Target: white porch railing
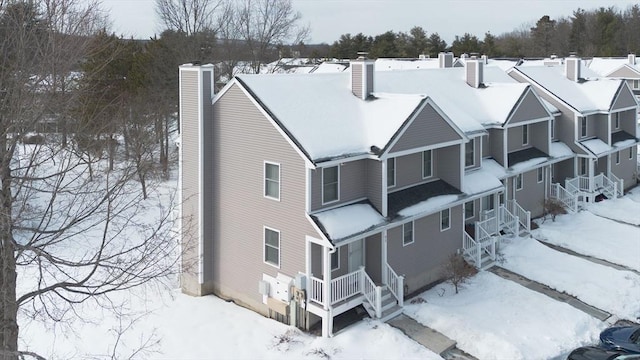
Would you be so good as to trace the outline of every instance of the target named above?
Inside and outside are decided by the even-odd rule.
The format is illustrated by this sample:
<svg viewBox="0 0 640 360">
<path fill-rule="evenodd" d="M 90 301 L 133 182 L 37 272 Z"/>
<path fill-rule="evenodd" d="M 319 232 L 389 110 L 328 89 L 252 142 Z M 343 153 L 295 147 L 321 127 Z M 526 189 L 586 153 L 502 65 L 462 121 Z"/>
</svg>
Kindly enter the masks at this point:
<svg viewBox="0 0 640 360">
<path fill-rule="evenodd" d="M 519 236 L 520 224 L 519 217 L 515 215 L 510 211 L 508 209 L 505 205 L 500 205 L 499 210 L 499 220 L 500 226 L 498 230 L 502 230 L 505 229 L 509 232 L 513 234 L 517 237 Z"/>
<path fill-rule="evenodd" d="M 622 197 L 624 194 L 624 179 L 622 179 L 618 178 L 615 174 L 611 173 L 610 174 L 609 178 L 616 184 L 616 191 L 617 189 L 616 197 Z"/>
<path fill-rule="evenodd" d="M 566 208 L 573 212 L 577 212 L 578 197 L 578 193 L 573 193 L 569 191 L 563 187 L 558 183 L 553 183 L 550 188 L 550 197 L 558 200 L 564 204 Z"/>
<path fill-rule="evenodd" d="M 396 298 L 400 307 L 404 306 L 403 305 L 404 287 L 404 276 L 398 276 L 388 263 L 385 263 L 385 267 L 383 277 L 383 281 L 387 286 L 390 291 Z"/>
<path fill-rule="evenodd" d="M 479 245 L 465 230 L 463 233 L 463 249 L 464 253 L 468 256 L 476 267 L 481 267 L 481 250 Z"/>
<path fill-rule="evenodd" d="M 361 293 L 362 289 L 361 280 L 361 276 L 360 272 L 364 272 L 364 267 L 356 271 L 339 277 L 331 280 L 331 304 L 334 304 L 355 295 Z"/>
<path fill-rule="evenodd" d="M 324 280 L 311 276 L 310 277 L 311 283 L 309 291 L 309 298 L 314 301 L 322 305 L 325 305 L 325 300 L 323 288 L 324 288 Z"/>
<path fill-rule="evenodd" d="M 565 188 L 569 191 L 573 193 L 582 192 L 592 192 L 590 186 L 589 177 L 583 176 L 578 176 L 571 179 L 567 179 L 565 182 Z"/>
<path fill-rule="evenodd" d="M 377 319 L 382 317 L 382 289 L 380 286 L 376 286 L 372 279 L 367 275 L 363 268 L 361 268 L 361 277 L 363 285 L 363 294 L 365 298 L 373 308 L 376 314 Z"/>
<path fill-rule="evenodd" d="M 494 216 L 485 220 L 476 222 L 475 227 L 475 241 L 482 242 L 486 238 L 490 237 L 490 236 L 498 233 L 499 231 L 498 216 Z"/>
<path fill-rule="evenodd" d="M 519 222 L 520 222 L 527 232 L 531 231 L 530 227 L 531 221 L 531 212 L 525 210 L 519 205 L 515 199 L 506 201 L 506 206 L 510 213 L 518 217 Z"/>
</svg>

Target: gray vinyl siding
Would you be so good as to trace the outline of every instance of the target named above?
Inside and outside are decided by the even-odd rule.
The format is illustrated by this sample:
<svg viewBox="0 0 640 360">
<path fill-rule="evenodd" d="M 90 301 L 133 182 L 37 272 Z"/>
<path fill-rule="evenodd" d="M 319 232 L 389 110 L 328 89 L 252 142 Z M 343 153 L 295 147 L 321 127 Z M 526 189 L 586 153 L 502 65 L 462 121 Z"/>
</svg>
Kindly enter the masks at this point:
<svg viewBox="0 0 640 360">
<path fill-rule="evenodd" d="M 613 106 L 610 108 L 613 110 L 627 108 L 632 106 L 636 106 L 636 101 L 634 96 L 632 92 L 625 87 L 622 87 L 619 92 L 617 97 L 614 101 Z"/>
<path fill-rule="evenodd" d="M 197 271 L 198 251 L 198 238 L 201 226 L 199 222 L 200 212 L 198 198 L 200 194 L 199 164 L 201 157 L 199 146 L 200 141 L 199 130 L 198 93 L 198 72 L 192 71 L 181 71 L 182 78 L 181 91 L 182 142 L 181 146 L 182 156 L 182 171 L 183 175 L 182 186 L 182 232 L 183 242 L 182 265 L 183 269 L 188 269 L 183 276 L 182 284 L 186 292 L 200 295 L 202 290 L 198 285 Z"/>
<path fill-rule="evenodd" d="M 365 160 L 367 173 L 366 176 L 367 191 L 366 195 L 372 204 L 378 211 L 382 213 L 382 171 L 382 162 L 374 160 Z"/>
<path fill-rule="evenodd" d="M 460 168 L 461 154 L 460 155 L 461 148 L 465 145 L 452 145 L 447 147 L 441 148 L 434 152 L 434 174 L 437 174 L 437 177 L 445 181 L 449 184 L 461 190 L 461 178 L 462 176 Z M 478 164 L 479 162 L 479 151 L 478 154 Z"/>
<path fill-rule="evenodd" d="M 638 138 L 638 134 L 636 134 L 637 129 L 636 116 L 636 112 L 633 110 L 629 110 L 621 112 L 620 125 L 621 129 L 630 134 Z"/>
<path fill-rule="evenodd" d="M 640 78 L 640 75 L 627 67 L 622 67 L 611 73 L 608 77 L 617 78 L 633 79 L 637 79 Z"/>
<path fill-rule="evenodd" d="M 507 140 L 508 146 L 507 150 L 510 154 L 510 152 L 516 151 L 531 147 L 531 141 L 532 136 L 531 131 L 531 126 L 529 126 L 529 140 L 527 144 L 523 146 L 522 140 L 523 126 L 518 126 L 516 127 L 511 127 L 506 129 L 507 133 Z"/>
<path fill-rule="evenodd" d="M 370 236 L 365 239 L 365 262 L 366 270 L 367 274 L 371 277 L 374 282 L 378 284 L 382 283 L 382 247 L 381 234 L 380 233 Z"/>
<path fill-rule="evenodd" d="M 509 122 L 510 124 L 549 117 L 549 115 L 546 110 L 542 103 L 538 100 L 532 92 L 528 92 L 513 114 Z"/>
<path fill-rule="evenodd" d="M 543 202 L 545 198 L 545 187 L 544 180 L 538 184 L 537 179 L 537 169 L 523 173 L 523 189 L 515 192 L 515 198 L 519 204 L 521 206 L 526 210 L 531 211 L 531 217 L 540 217 L 543 213 Z"/>
<path fill-rule="evenodd" d="M 607 144 L 609 141 L 609 133 L 608 126 L 609 120 L 607 114 L 597 114 L 595 115 L 590 115 L 589 117 L 588 132 L 594 134 L 590 136 L 596 136 Z"/>
<path fill-rule="evenodd" d="M 422 152 L 412 154 L 399 157 L 396 158 L 396 187 L 389 187 L 389 191 L 393 191 L 395 189 L 399 189 L 414 185 L 423 182 L 422 173 Z M 435 159 L 437 156 L 435 151 L 433 151 L 433 155 L 434 163 L 433 161 L 434 173 L 435 171 Z M 437 175 L 435 173 L 433 177 Z"/>
<path fill-rule="evenodd" d="M 606 175 L 607 173 L 607 164 L 609 160 L 609 155 L 606 155 L 599 158 L 598 159 L 596 163 L 595 169 L 595 173 L 596 175 L 602 173 Z M 615 153 L 611 155 L 611 158 L 612 164 L 615 164 Z"/>
<path fill-rule="evenodd" d="M 491 146 L 490 142 L 489 135 L 486 135 L 482 136 L 482 155 L 481 155 L 483 158 L 492 156 L 491 155 Z M 491 131 L 488 132 L 491 133 Z"/>
<path fill-rule="evenodd" d="M 475 224 L 475 222 L 479 220 L 478 214 L 479 214 L 481 204 L 481 200 L 480 199 L 470 200 L 469 202 L 474 204 L 473 207 L 474 208 L 473 217 L 466 219 L 464 219 L 466 225 L 467 224 Z M 463 211 L 462 213 L 464 217 L 465 212 Z M 466 202 L 465 205 L 466 207 Z"/>
<path fill-rule="evenodd" d="M 331 207 L 367 197 L 368 192 L 367 183 L 367 160 L 359 160 L 342 163 L 338 165 L 339 169 L 339 200 L 322 205 L 322 168 L 318 168 L 311 171 L 311 179 L 312 197 L 311 210 L 314 211 L 327 207 Z"/>
<path fill-rule="evenodd" d="M 306 170 L 304 160 L 246 96 L 236 83 L 230 87 L 213 106 L 214 122 L 214 134 L 210 140 L 215 144 L 213 152 L 216 164 L 213 183 L 216 215 L 211 219 L 214 230 L 214 248 L 212 262 L 215 268 L 214 277 L 217 292 L 224 297 L 233 295 L 235 300 L 263 313 L 267 310 L 262 304 L 262 297 L 258 292 L 258 284 L 264 274 L 275 277 L 279 272 L 292 277 L 305 270 L 305 236 L 320 238 L 305 216 L 306 191 Z M 280 231 L 280 270 L 263 262 L 263 225 Z M 280 202 L 263 197 L 263 175 L 264 160 L 280 163 Z"/>
<path fill-rule="evenodd" d="M 615 153 L 610 156 L 612 156 L 611 169 L 612 173 L 619 178 L 624 180 L 624 186 L 625 190 L 629 189 L 637 184 L 636 178 L 634 177 L 637 167 L 637 153 L 636 146 L 632 146 L 632 159 L 629 159 L 629 148 L 621 150 L 620 155 L 620 164 L 615 164 Z"/>
<path fill-rule="evenodd" d="M 419 114 L 415 118 L 391 149 L 390 153 L 402 151 L 424 146 L 432 145 L 449 141 L 457 140 L 461 139 L 460 135 L 447 123 L 445 119 L 440 116 L 430 104 L 427 104 Z"/>
<path fill-rule="evenodd" d="M 410 293 L 441 279 L 441 267 L 450 255 L 455 253 L 457 249 L 461 247 L 462 241 L 463 221 L 462 206 L 459 205 L 451 209 L 451 227 L 445 231 L 440 231 L 440 212 L 416 220 L 414 224 L 414 243 L 404 246 L 402 240 L 402 225 L 388 230 L 387 241 L 387 253 L 389 265 L 400 275 L 405 275 L 405 285 Z"/>
<path fill-rule="evenodd" d="M 565 179 L 574 177 L 575 172 L 574 167 L 575 166 L 574 157 L 566 160 L 553 164 L 554 170 L 554 179 L 551 180 L 555 183 L 560 183 L 563 187 L 565 183 Z"/>
<path fill-rule="evenodd" d="M 484 146 L 486 148 L 490 148 L 490 152 L 491 156 L 500 164 L 504 166 L 507 160 L 504 157 L 504 144 L 503 131 L 506 130 L 498 129 L 489 129 L 489 144 L 485 143 Z"/>
<path fill-rule="evenodd" d="M 362 98 L 363 92 L 362 94 L 363 89 L 362 85 L 363 77 L 363 64 L 351 63 L 351 81 L 352 91 L 357 97 Z"/>
<path fill-rule="evenodd" d="M 549 123 L 546 121 L 534 123 L 529 125 L 529 144 L 533 146 L 547 154 L 551 153 L 549 148 L 550 142 Z"/>
<path fill-rule="evenodd" d="M 203 236 L 203 255 L 204 259 L 212 259 L 214 255 L 213 252 L 213 238 L 214 234 L 213 221 L 208 221 L 214 216 L 215 212 L 214 205 L 216 200 L 213 189 L 215 167 L 216 160 L 214 158 L 214 144 L 210 141 L 204 141 L 204 139 L 210 139 L 214 136 L 213 109 L 211 103 L 213 97 L 212 80 L 213 71 L 202 71 L 202 77 L 203 97 L 202 104 L 203 126 L 203 158 L 201 159 L 203 175 L 202 199 L 203 223 L 202 222 Z M 203 273 L 206 286 L 209 287 L 213 279 L 213 272 L 214 264 L 211 262 L 203 262 Z"/>
<path fill-rule="evenodd" d="M 372 63 L 370 64 L 364 65 L 367 67 L 366 78 L 367 81 L 366 84 L 367 97 L 374 92 L 374 64 Z"/>
<path fill-rule="evenodd" d="M 339 269 L 331 271 L 331 275 L 332 279 L 336 278 L 343 275 L 347 274 L 349 269 L 348 259 L 349 253 L 349 245 L 344 245 L 339 247 Z M 321 271 L 317 274 L 314 274 L 314 276 L 319 278 L 323 278 L 322 271 L 322 264 L 321 263 L 318 269 Z M 321 261 L 321 255 L 319 259 Z M 333 263 L 331 266 L 333 267 Z"/>
</svg>

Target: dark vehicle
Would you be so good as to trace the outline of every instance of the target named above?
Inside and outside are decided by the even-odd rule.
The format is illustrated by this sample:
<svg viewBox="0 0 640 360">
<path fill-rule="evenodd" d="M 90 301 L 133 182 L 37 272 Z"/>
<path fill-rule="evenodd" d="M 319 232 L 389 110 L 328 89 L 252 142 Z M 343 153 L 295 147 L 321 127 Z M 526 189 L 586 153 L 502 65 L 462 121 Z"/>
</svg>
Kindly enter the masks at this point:
<svg viewBox="0 0 640 360">
<path fill-rule="evenodd" d="M 608 350 L 597 347 L 590 346 L 586 347 L 581 347 L 574 350 L 568 355 L 567 360 L 640 360 L 640 354 L 632 354 L 626 353 L 619 351 Z"/>
<path fill-rule="evenodd" d="M 640 326 L 622 326 L 620 327 L 612 327 L 605 330 L 600 334 L 600 346 L 605 349 L 612 350 L 617 350 L 629 353 L 640 354 Z"/>
</svg>

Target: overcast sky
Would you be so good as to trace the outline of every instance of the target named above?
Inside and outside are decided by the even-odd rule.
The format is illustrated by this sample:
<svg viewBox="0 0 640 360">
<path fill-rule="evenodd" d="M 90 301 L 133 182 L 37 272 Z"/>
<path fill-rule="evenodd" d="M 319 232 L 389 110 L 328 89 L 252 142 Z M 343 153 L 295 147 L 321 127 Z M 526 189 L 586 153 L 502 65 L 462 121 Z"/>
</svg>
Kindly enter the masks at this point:
<svg viewBox="0 0 640 360">
<path fill-rule="evenodd" d="M 436 32 L 450 45 L 456 35 L 462 36 L 466 31 L 482 39 L 487 31 L 497 35 L 517 29 L 525 25 L 530 28 L 541 16 L 548 15 L 553 19 L 571 16 L 576 8 L 591 9 L 614 6 L 619 9 L 625 9 L 630 5 L 639 2 L 631 0 L 441 0 L 292 0 L 296 9 L 302 14 L 303 23 L 310 25 L 312 37 L 308 43 L 331 43 L 346 33 L 356 34 L 360 32 L 373 36 L 390 30 L 407 32 L 414 26 L 421 26 L 429 34 Z M 147 38 L 159 32 L 161 28 L 154 10 L 154 0 L 102 0 L 103 8 L 109 12 L 113 25 L 113 31 L 126 37 Z"/>
</svg>

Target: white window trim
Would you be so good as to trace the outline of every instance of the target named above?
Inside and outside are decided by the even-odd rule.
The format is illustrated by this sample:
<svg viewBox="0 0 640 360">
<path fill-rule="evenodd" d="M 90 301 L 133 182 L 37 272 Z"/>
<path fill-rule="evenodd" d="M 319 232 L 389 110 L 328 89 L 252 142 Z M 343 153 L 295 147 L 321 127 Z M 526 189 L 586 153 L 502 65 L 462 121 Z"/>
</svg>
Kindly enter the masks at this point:
<svg viewBox="0 0 640 360">
<path fill-rule="evenodd" d="M 263 262 L 268 265 L 274 267 L 278 269 L 280 269 L 281 259 L 281 232 L 278 230 L 270 227 L 264 226 L 263 227 Z M 277 265 L 267 261 L 266 256 L 266 247 L 272 245 L 267 245 L 266 240 L 266 230 L 275 231 L 278 235 L 278 263 Z"/>
<path fill-rule="evenodd" d="M 472 201 L 465 202 L 465 215 L 465 220 L 473 219 L 475 216 L 475 200 L 470 200 Z M 471 204 L 470 208 L 472 209 L 472 215 L 469 217 L 466 216 L 467 215 L 466 213 L 468 209 L 468 205 L 469 203 Z"/>
<path fill-rule="evenodd" d="M 387 186 L 388 188 L 392 188 L 396 186 L 396 176 L 397 170 L 396 172 L 397 162 L 395 157 L 392 157 L 387 159 L 387 174 L 390 168 L 389 164 L 389 160 L 392 160 L 393 162 L 393 183 L 391 184 L 388 183 L 388 173 L 387 176 Z"/>
<path fill-rule="evenodd" d="M 263 164 L 263 197 L 277 201 L 280 201 L 281 189 L 281 166 L 279 163 L 268 161 L 264 161 Z M 277 198 L 272 196 L 267 195 L 267 185 L 266 187 L 267 180 L 267 176 L 266 172 L 267 164 L 272 165 L 276 165 L 278 168 L 278 196 Z"/>
<path fill-rule="evenodd" d="M 621 113 L 617 112 L 615 113 L 614 114 L 615 118 L 614 119 L 614 128 L 616 129 L 620 129 L 620 114 Z"/>
<path fill-rule="evenodd" d="M 632 160 L 633 158 L 633 153 L 634 147 L 630 147 L 629 150 L 629 160 Z"/>
<path fill-rule="evenodd" d="M 470 142 L 466 144 L 465 145 L 465 168 L 470 168 L 475 166 L 475 139 L 470 139 Z M 469 144 L 471 145 L 472 153 L 472 163 L 469 165 L 466 164 L 466 145 Z"/>
<path fill-rule="evenodd" d="M 588 124 L 587 117 L 585 116 L 580 118 L 580 138 L 584 138 L 587 137 L 588 133 Z"/>
<path fill-rule="evenodd" d="M 322 168 L 321 173 L 322 181 L 321 179 L 321 183 L 322 189 L 321 190 L 322 204 L 324 205 L 338 202 L 340 199 L 340 165 L 333 165 L 335 166 L 324 167 Z M 334 200 L 330 200 L 332 201 L 325 202 L 324 193 L 325 184 L 324 177 L 324 173 L 325 169 L 331 168 L 336 166 L 337 170 L 337 198 Z"/>
<path fill-rule="evenodd" d="M 517 175 L 516 176 L 515 183 L 516 191 L 519 191 L 523 189 L 524 187 L 524 178 L 522 173 L 521 173 Z M 520 179 L 520 181 L 517 180 Z"/>
<path fill-rule="evenodd" d="M 449 207 L 448 209 L 444 209 L 440 211 L 440 231 L 442 232 L 450 229 L 451 227 L 451 212 Z M 443 227 L 443 214 L 445 211 L 448 212 L 448 227 L 444 228 Z"/>
<path fill-rule="evenodd" d="M 550 124 L 551 130 L 551 139 L 555 139 L 555 119 L 551 119 L 551 126 Z"/>
<path fill-rule="evenodd" d="M 422 151 L 422 178 L 425 179 L 432 178 L 433 176 L 433 151 L 431 150 L 424 150 L 426 151 Z M 425 177 L 425 165 L 424 167 L 425 161 L 425 153 L 429 151 L 430 160 L 429 164 L 430 164 L 429 175 Z"/>
<path fill-rule="evenodd" d="M 620 164 L 620 160 L 621 156 L 620 155 L 620 151 L 616 151 L 615 153 L 616 165 L 619 165 Z"/>
<path fill-rule="evenodd" d="M 414 221 L 412 221 L 410 222 L 404 223 L 402 226 L 402 239 L 403 247 L 414 243 L 415 241 L 415 226 Z M 407 224 L 411 224 L 411 241 L 406 243 L 405 242 L 405 227 Z"/>
<path fill-rule="evenodd" d="M 530 125 L 526 124 L 522 126 L 522 145 L 524 146 L 529 144 L 529 126 Z M 525 136 L 526 134 L 526 138 Z"/>
<path fill-rule="evenodd" d="M 331 271 L 336 271 L 340 269 L 340 257 L 341 259 L 340 250 L 342 248 L 338 247 L 337 247 L 335 252 L 333 253 L 336 254 L 337 260 L 337 265 L 338 266 L 334 267 L 334 263 L 335 262 L 331 261 Z"/>
<path fill-rule="evenodd" d="M 536 173 L 537 179 L 537 183 L 542 183 L 544 180 L 544 170 L 542 167 L 537 169 L 537 175 Z"/>
</svg>

